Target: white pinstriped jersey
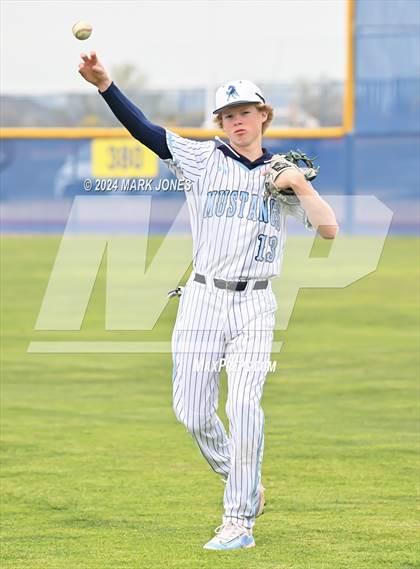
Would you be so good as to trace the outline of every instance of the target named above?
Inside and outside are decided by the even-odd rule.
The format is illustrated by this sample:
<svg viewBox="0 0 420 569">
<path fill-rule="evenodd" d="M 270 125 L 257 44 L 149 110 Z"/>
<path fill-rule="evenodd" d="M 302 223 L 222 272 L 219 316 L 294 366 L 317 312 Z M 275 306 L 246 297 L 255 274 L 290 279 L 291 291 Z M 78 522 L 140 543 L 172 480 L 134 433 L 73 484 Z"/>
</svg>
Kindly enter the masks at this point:
<svg viewBox="0 0 420 569">
<path fill-rule="evenodd" d="M 191 183 L 190 190 L 185 191 L 189 210 L 193 242 L 193 262 L 194 270 L 199 273 L 227 280 L 271 278 L 278 275 L 281 268 L 286 232 L 286 215 L 290 214 L 303 222 L 307 228 L 312 228 L 302 206 L 287 206 L 272 198 L 264 200 L 264 177 L 265 163 L 250 170 L 243 164 L 219 150 L 214 141 L 199 142 L 181 137 L 167 130 L 167 143 L 173 158 L 165 161 L 170 170 L 180 179 Z"/>
</svg>

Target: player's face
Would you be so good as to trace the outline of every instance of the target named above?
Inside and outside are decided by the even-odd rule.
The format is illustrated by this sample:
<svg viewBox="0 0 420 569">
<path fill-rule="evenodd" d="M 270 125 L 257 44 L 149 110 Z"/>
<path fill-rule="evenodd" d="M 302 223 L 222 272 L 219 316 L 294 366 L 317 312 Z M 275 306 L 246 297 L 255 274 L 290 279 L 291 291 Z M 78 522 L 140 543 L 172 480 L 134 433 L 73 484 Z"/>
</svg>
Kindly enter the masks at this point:
<svg viewBox="0 0 420 569">
<path fill-rule="evenodd" d="M 226 133 L 232 145 L 241 148 L 249 146 L 262 138 L 262 125 L 267 118 L 267 112 L 258 110 L 256 106 L 252 105 L 242 105 L 234 106 L 222 112 L 222 123 L 223 129 Z"/>
</svg>

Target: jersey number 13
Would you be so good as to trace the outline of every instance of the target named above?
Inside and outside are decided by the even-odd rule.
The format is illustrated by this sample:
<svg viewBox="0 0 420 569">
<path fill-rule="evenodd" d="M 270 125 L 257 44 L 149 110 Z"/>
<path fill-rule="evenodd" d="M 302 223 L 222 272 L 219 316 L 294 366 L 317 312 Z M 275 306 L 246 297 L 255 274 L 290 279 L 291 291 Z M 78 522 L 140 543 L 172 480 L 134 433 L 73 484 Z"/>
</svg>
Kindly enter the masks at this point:
<svg viewBox="0 0 420 569">
<path fill-rule="evenodd" d="M 258 237 L 259 243 L 258 252 L 254 260 L 263 262 L 265 261 L 269 262 L 273 262 L 275 257 L 275 253 L 278 242 L 278 237 L 274 236 L 269 237 L 268 235 L 264 234 L 259 234 Z"/>
</svg>

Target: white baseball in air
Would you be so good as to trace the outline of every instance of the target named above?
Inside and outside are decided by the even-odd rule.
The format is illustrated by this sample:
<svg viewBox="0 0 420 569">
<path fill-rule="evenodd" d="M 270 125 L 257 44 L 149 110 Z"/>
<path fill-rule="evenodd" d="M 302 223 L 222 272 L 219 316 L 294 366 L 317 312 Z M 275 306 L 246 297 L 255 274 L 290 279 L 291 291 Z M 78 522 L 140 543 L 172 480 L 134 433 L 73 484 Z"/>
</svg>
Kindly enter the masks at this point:
<svg viewBox="0 0 420 569">
<path fill-rule="evenodd" d="M 85 40 L 89 38 L 92 32 L 92 26 L 89 22 L 82 20 L 74 24 L 72 28 L 73 35 L 78 39 L 81 40 Z"/>
</svg>

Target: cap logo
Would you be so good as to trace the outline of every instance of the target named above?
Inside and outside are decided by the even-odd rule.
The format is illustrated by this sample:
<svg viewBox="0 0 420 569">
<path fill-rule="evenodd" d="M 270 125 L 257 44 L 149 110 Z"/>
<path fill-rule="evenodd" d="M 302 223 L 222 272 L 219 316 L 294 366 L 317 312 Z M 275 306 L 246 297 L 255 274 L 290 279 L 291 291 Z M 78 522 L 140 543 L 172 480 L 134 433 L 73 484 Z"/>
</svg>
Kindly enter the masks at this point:
<svg viewBox="0 0 420 569">
<path fill-rule="evenodd" d="M 231 98 L 235 98 L 239 97 L 239 95 L 234 85 L 230 85 L 230 87 L 229 85 L 226 91 L 227 99 L 228 102 Z"/>
</svg>

